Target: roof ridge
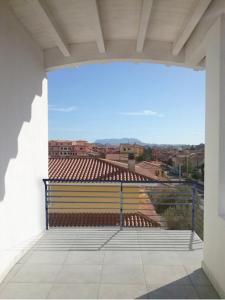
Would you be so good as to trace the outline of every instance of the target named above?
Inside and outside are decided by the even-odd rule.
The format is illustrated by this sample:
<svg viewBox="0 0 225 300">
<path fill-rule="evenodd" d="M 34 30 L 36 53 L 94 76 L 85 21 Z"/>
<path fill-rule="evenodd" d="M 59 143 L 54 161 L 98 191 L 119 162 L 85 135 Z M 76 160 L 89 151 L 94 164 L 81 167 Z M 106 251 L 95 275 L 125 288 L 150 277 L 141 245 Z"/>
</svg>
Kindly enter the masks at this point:
<svg viewBox="0 0 225 300">
<path fill-rule="evenodd" d="M 155 180 L 151 177 L 149 177 L 138 172 L 134 172 L 129 170 L 125 167 L 115 164 L 104 159 L 92 157 L 84 157 L 68 158 L 49 158 L 49 178 L 55 179 L 59 178 L 63 179 L 80 180 L 103 180 L 104 177 L 106 181 L 123 181 L 127 182 L 142 181 L 154 182 Z M 117 177 L 110 180 L 110 176 Z M 88 162 L 94 162 L 92 164 Z M 73 171 L 76 170 L 76 172 Z"/>
</svg>

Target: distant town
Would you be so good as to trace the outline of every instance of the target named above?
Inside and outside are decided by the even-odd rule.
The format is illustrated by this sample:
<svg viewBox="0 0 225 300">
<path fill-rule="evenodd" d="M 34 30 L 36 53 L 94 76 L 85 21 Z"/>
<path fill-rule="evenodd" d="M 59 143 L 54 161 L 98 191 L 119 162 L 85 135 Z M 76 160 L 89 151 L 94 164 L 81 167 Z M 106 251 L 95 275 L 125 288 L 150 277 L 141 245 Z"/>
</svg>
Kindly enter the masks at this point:
<svg viewBox="0 0 225 300">
<path fill-rule="evenodd" d="M 204 181 L 204 144 L 194 145 L 151 145 L 143 143 L 136 139 L 127 139 L 126 143 L 119 143 L 126 141 L 125 139 L 108 139 L 104 140 L 100 140 L 93 143 L 83 140 L 49 140 L 49 158 L 78 158 L 85 157 L 102 159 L 111 162 L 115 165 L 128 168 L 129 170 L 155 179 L 164 180 L 174 178 L 188 178 L 202 182 Z"/>
</svg>

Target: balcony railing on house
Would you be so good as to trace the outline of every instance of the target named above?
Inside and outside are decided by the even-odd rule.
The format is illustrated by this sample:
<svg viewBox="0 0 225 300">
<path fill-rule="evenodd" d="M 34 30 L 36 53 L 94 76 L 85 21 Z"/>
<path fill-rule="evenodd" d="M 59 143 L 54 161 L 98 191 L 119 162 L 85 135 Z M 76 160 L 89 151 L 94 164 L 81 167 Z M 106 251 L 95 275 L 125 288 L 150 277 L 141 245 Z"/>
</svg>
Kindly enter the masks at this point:
<svg viewBox="0 0 225 300">
<path fill-rule="evenodd" d="M 120 228 L 127 227 L 156 227 L 166 229 L 184 229 L 196 231 L 202 239 L 202 219 L 199 221 L 198 191 L 196 185 L 186 181 L 168 181 L 152 182 L 148 183 L 144 182 L 113 182 L 91 181 L 61 180 L 59 179 L 44 179 L 45 189 L 46 228 L 62 226 L 119 226 Z"/>
</svg>

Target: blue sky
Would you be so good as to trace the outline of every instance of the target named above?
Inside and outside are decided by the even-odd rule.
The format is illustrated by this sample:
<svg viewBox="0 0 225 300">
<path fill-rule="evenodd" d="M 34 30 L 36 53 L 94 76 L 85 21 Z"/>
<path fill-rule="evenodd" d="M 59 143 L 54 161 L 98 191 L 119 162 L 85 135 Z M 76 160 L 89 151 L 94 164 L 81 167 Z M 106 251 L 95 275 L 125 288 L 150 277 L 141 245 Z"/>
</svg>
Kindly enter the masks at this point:
<svg viewBox="0 0 225 300">
<path fill-rule="evenodd" d="M 109 138 L 134 137 L 148 143 L 183 144 L 196 144 L 204 142 L 205 89 L 205 72 L 195 70 L 144 63 L 110 63 L 105 64 L 84 65 L 77 68 L 71 68 L 54 71 L 48 74 L 49 100 L 49 139 L 85 139 L 91 142 L 103 138 Z"/>
</svg>

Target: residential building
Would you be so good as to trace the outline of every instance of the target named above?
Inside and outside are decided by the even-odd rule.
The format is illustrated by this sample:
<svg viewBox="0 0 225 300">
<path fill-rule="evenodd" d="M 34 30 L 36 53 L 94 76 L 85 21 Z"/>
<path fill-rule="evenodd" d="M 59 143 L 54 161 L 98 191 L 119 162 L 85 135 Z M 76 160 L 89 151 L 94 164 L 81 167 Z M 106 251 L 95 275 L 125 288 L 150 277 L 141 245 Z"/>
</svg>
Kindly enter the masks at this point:
<svg viewBox="0 0 225 300">
<path fill-rule="evenodd" d="M 52 158 L 63 158 L 61 157 L 70 158 L 84 156 L 84 157 L 89 156 L 99 156 L 99 152 L 95 151 L 95 147 L 90 143 L 86 141 L 80 140 L 75 141 L 69 140 L 51 140 L 53 141 L 49 141 L 48 146 L 49 144 L 49 157 Z"/>
<path fill-rule="evenodd" d="M 121 186 L 114 182 L 123 182 L 123 190 L 125 193 L 123 209 L 124 211 L 124 216 L 127 225 L 138 227 L 148 226 L 160 227 L 160 217 L 156 212 L 154 207 L 151 203 L 147 193 L 144 192 L 142 186 L 130 187 L 129 183 L 140 181 L 151 182 L 153 178 L 130 170 L 122 166 L 102 159 L 90 158 L 53 158 L 49 159 L 49 179 L 58 179 L 58 182 L 52 183 L 51 188 L 51 197 L 54 197 L 54 202 L 50 208 L 50 213 L 49 217 L 51 226 L 74 226 L 79 223 L 83 226 L 98 226 L 102 224 L 100 220 L 105 220 L 105 225 L 115 226 L 120 217 L 120 210 L 119 206 L 121 200 L 119 191 Z M 80 183 L 85 181 L 90 182 L 95 182 L 94 185 L 85 185 L 85 191 Z M 72 199 L 79 199 L 81 196 L 82 202 L 72 201 Z M 65 184 L 59 180 L 70 180 Z M 68 194 L 70 200 L 68 203 Z M 142 201 L 139 200 L 141 195 Z"/>
<path fill-rule="evenodd" d="M 49 157 L 74 157 L 76 154 L 74 150 L 73 143 L 72 141 L 64 140 L 51 140 L 53 141 L 49 141 L 48 144 Z"/>
<path fill-rule="evenodd" d="M 117 146 L 102 145 L 98 144 L 90 143 L 86 141 L 82 140 L 52 140 L 48 142 L 49 150 L 49 157 L 52 158 L 59 158 L 64 157 L 68 158 L 81 157 L 88 157 L 86 156 L 95 157 L 100 157 L 104 158 L 107 154 L 111 154 L 113 155 L 119 153 L 119 147 Z"/>
<path fill-rule="evenodd" d="M 143 146 L 136 144 L 120 144 L 120 150 L 119 148 L 120 154 L 120 161 L 128 161 L 128 154 L 134 154 L 135 158 L 142 155 L 144 152 L 144 146 Z"/>
<path fill-rule="evenodd" d="M 165 163 L 176 154 L 179 150 L 177 148 L 165 147 L 153 147 L 152 150 L 152 160 L 157 161 L 165 162 Z"/>
<path fill-rule="evenodd" d="M 78 141 L 73 141 L 72 143 L 74 152 L 76 157 L 79 156 L 83 156 L 85 157 L 91 155 L 92 149 L 93 151 L 93 146 L 89 142 L 81 140 L 76 140 Z"/>
</svg>

